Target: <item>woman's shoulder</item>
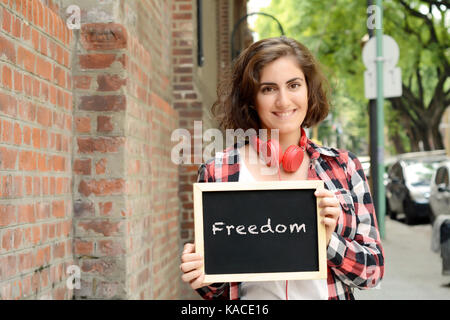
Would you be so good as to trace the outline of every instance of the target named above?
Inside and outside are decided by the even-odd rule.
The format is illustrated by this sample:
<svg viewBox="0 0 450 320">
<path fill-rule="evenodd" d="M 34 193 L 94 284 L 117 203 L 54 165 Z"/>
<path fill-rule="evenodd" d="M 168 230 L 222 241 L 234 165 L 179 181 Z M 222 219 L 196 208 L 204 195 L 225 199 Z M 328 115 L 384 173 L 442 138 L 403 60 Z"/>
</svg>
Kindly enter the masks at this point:
<svg viewBox="0 0 450 320">
<path fill-rule="evenodd" d="M 215 156 L 208 159 L 203 163 L 199 167 L 198 172 L 199 176 L 199 180 L 203 181 L 207 181 L 211 182 L 216 180 L 216 176 L 217 174 L 221 175 L 220 180 L 225 180 L 224 174 L 234 174 L 238 171 L 239 155 L 239 146 L 235 144 L 235 145 L 226 148 L 219 152 L 215 152 Z M 225 170 L 224 167 L 228 167 Z"/>
<path fill-rule="evenodd" d="M 327 157 L 325 158 L 334 158 L 340 163 L 346 166 L 351 169 L 357 169 L 362 166 L 357 156 L 352 152 L 348 150 L 335 148 L 334 147 L 324 146 L 317 146 L 316 144 L 316 150 L 322 155 Z"/>
</svg>

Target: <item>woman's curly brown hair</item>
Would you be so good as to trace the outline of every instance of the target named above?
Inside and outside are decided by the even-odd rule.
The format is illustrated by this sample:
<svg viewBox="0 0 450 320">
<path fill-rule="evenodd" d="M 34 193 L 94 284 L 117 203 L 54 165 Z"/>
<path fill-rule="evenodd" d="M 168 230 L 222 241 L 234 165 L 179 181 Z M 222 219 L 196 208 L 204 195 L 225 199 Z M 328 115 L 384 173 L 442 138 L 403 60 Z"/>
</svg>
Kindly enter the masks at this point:
<svg viewBox="0 0 450 320">
<path fill-rule="evenodd" d="M 280 57 L 289 56 L 295 57 L 306 78 L 308 93 L 308 110 L 302 126 L 307 128 L 316 125 L 326 117 L 329 111 L 328 95 L 329 85 L 314 57 L 308 49 L 296 40 L 282 36 L 283 37 L 264 39 L 254 43 L 242 52 L 234 63 L 230 74 L 224 77 L 217 89 L 218 99 L 213 105 L 211 110 L 222 129 L 241 129 L 246 130 L 252 128 L 256 130 L 261 128 L 258 114 L 254 107 L 256 94 L 259 88 L 261 70 L 267 65 Z"/>
</svg>

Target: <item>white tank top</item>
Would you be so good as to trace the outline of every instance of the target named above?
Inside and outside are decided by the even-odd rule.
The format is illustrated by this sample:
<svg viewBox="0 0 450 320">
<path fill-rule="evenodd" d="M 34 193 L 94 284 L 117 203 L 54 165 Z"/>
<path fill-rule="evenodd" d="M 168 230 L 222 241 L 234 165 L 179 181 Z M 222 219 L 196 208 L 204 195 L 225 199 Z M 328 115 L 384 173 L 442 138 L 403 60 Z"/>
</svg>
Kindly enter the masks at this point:
<svg viewBox="0 0 450 320">
<path fill-rule="evenodd" d="M 287 298 L 290 300 L 327 300 L 328 296 L 327 279 L 321 279 L 319 280 L 304 280 L 274 281 L 261 281 L 241 282 L 240 297 L 243 300 L 286 300 L 286 284 L 287 286 Z M 240 182 L 256 181 L 246 166 L 241 157 L 240 159 L 239 183 Z"/>
</svg>

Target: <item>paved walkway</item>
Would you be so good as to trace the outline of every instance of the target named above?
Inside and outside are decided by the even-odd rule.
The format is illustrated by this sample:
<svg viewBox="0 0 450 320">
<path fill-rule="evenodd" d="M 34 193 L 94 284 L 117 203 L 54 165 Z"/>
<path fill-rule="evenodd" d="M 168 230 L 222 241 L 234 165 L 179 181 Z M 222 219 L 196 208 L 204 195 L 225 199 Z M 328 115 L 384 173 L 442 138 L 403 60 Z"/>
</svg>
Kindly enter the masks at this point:
<svg viewBox="0 0 450 320">
<path fill-rule="evenodd" d="M 450 276 L 442 276 L 442 261 L 439 253 L 431 252 L 431 240 L 432 228 L 430 224 L 426 224 L 413 226 L 409 226 L 402 222 L 394 221 L 387 217 L 386 220 L 386 237 L 382 242 L 385 253 L 385 273 L 379 289 L 361 290 L 355 289 L 355 295 L 356 299 L 361 300 L 384 299 L 389 300 L 404 299 L 408 300 L 413 299 L 429 300 L 427 299 L 450 300 Z"/>
</svg>

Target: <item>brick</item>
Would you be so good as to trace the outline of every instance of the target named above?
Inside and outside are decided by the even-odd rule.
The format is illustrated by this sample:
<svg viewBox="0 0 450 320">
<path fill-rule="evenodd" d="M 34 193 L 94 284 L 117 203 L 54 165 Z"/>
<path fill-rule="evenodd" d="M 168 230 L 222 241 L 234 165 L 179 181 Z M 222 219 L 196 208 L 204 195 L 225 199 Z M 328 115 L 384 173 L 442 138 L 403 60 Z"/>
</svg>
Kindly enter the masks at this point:
<svg viewBox="0 0 450 320">
<path fill-rule="evenodd" d="M 12 122 L 9 122 L 11 121 L 5 119 L 5 120 L 2 121 L 3 131 L 1 138 L 0 136 L 1 141 L 8 144 L 12 144 L 13 142 L 13 127 Z"/>
<path fill-rule="evenodd" d="M 25 205 L 19 205 L 18 208 L 18 223 L 33 223 L 36 221 L 35 216 L 34 204 L 27 204 Z"/>
<path fill-rule="evenodd" d="M 110 215 L 112 211 L 113 203 L 111 202 L 107 202 L 103 203 L 99 203 L 99 207 L 100 215 L 102 216 L 106 216 Z"/>
<path fill-rule="evenodd" d="M 43 126 L 47 127 L 51 127 L 52 123 L 52 112 L 47 108 L 42 106 L 38 106 L 40 107 L 37 107 L 37 122 Z"/>
<path fill-rule="evenodd" d="M 78 255 L 87 255 L 91 256 L 93 255 L 94 247 L 94 243 L 91 241 L 84 241 L 80 239 L 76 239 L 75 242 L 74 246 L 75 251 L 74 253 Z"/>
<path fill-rule="evenodd" d="M 53 170 L 57 172 L 61 172 L 65 171 L 66 166 L 65 163 L 65 157 L 63 156 L 53 156 L 52 159 L 53 166 Z"/>
<path fill-rule="evenodd" d="M 15 70 L 14 71 L 14 90 L 17 91 L 22 91 L 23 87 L 23 77 L 21 73 Z"/>
<path fill-rule="evenodd" d="M 61 68 L 57 66 L 54 65 L 53 68 L 53 79 L 55 80 L 56 84 L 64 88 L 66 87 L 66 75 L 65 71 Z"/>
<path fill-rule="evenodd" d="M 12 230 L 5 230 L 2 236 L 1 241 L 1 248 L 7 251 L 10 251 L 12 248 L 14 234 Z"/>
<path fill-rule="evenodd" d="M 98 250 L 101 255 L 112 256 L 117 256 L 125 253 L 125 250 L 120 242 L 120 240 L 102 240 L 98 241 Z"/>
<path fill-rule="evenodd" d="M 66 257 L 65 256 L 66 251 L 65 248 L 65 244 L 64 242 L 60 242 L 53 245 L 53 259 L 62 258 Z"/>
<path fill-rule="evenodd" d="M 12 170 L 16 169 L 16 166 L 18 151 L 12 148 L 0 147 L 0 169 L 5 170 Z"/>
<path fill-rule="evenodd" d="M 40 76 L 49 81 L 52 81 L 52 64 L 44 59 L 40 57 L 37 57 L 36 73 Z"/>
<path fill-rule="evenodd" d="M 91 85 L 92 76 L 80 75 L 79 76 L 75 76 L 73 77 L 74 85 L 76 89 L 89 89 Z"/>
<path fill-rule="evenodd" d="M 7 33 L 10 33 L 11 31 L 11 19 L 12 21 L 11 14 L 5 9 L 7 8 L 3 8 L 3 21 L 2 26 L 3 30 Z"/>
<path fill-rule="evenodd" d="M 36 170 L 37 166 L 37 157 L 35 152 L 31 151 L 20 151 L 19 154 L 19 170 L 28 171 L 32 171 Z"/>
<path fill-rule="evenodd" d="M 91 130 L 91 118 L 89 117 L 76 117 L 75 120 L 75 127 L 77 132 L 80 133 L 89 133 Z"/>
<path fill-rule="evenodd" d="M 103 179 L 99 180 L 82 180 L 79 185 L 78 191 L 86 197 L 92 194 L 92 193 L 97 196 L 102 195 L 119 195 L 125 192 L 125 187 L 126 185 L 123 179 Z"/>
<path fill-rule="evenodd" d="M 97 78 L 98 87 L 97 91 L 115 91 L 119 90 L 122 86 L 126 85 L 126 79 L 121 79 L 119 75 L 114 75 L 104 74 L 102 75 L 98 75 Z"/>
<path fill-rule="evenodd" d="M 85 175 L 90 175 L 91 173 L 91 159 L 76 159 L 74 162 L 73 169 L 76 174 Z"/>
<path fill-rule="evenodd" d="M 37 203 L 36 206 L 36 218 L 39 222 L 39 220 L 44 220 L 50 218 L 50 204 L 48 203 Z"/>
<path fill-rule="evenodd" d="M 85 50 L 106 50 L 121 49 L 126 48 L 127 44 L 127 32 L 123 25 L 112 23 L 91 23 L 89 24 L 83 24 L 81 28 L 81 37 L 80 41 Z"/>
<path fill-rule="evenodd" d="M 65 205 L 64 200 L 59 200 L 61 201 L 53 201 L 52 204 L 52 216 L 56 218 L 64 218 L 65 216 Z"/>
<path fill-rule="evenodd" d="M 22 130 L 19 123 L 14 123 L 14 144 L 19 145 L 23 144 L 22 143 Z"/>
<path fill-rule="evenodd" d="M 105 174 L 106 171 L 107 159 L 103 158 L 104 159 L 100 159 L 97 163 L 96 161 L 95 167 L 97 176 L 98 175 Z"/>
<path fill-rule="evenodd" d="M 13 63 L 16 63 L 16 52 L 15 47 L 13 42 L 4 37 L 0 34 L 0 57 L 6 57 L 6 59 Z"/>
<path fill-rule="evenodd" d="M 94 205 L 91 201 L 85 200 L 79 200 L 81 199 L 74 201 L 73 209 L 74 215 L 77 218 L 91 217 L 95 216 L 95 210 Z"/>
<path fill-rule="evenodd" d="M 33 53 L 21 46 L 18 47 L 17 56 L 17 61 L 18 65 L 23 67 L 28 71 L 34 73 L 35 63 L 35 56 Z"/>
<path fill-rule="evenodd" d="M 91 138 L 87 138 L 79 137 L 77 140 L 78 148 L 78 152 L 83 153 L 92 153 L 96 152 L 107 153 L 115 153 L 119 151 L 119 148 L 123 147 L 125 141 L 123 137 L 107 137 Z"/>
<path fill-rule="evenodd" d="M 77 228 L 86 232 L 91 233 L 94 235 L 113 236 L 119 234 L 121 230 L 123 222 L 118 221 L 102 220 L 92 220 L 88 221 L 82 220 L 77 223 Z"/>
<path fill-rule="evenodd" d="M 2 69 L 2 84 L 7 88 L 11 90 L 12 90 L 13 86 L 13 82 L 12 71 L 7 65 L 4 65 Z"/>
<path fill-rule="evenodd" d="M 40 147 L 40 140 L 41 136 L 40 131 L 38 128 L 33 128 L 32 131 L 32 135 L 33 147 L 37 149 L 41 148 Z"/>
<path fill-rule="evenodd" d="M 114 54 L 86 54 L 84 55 L 79 55 L 79 63 L 81 68 L 84 69 L 104 69 L 110 67 L 115 60 L 116 62 L 116 55 Z"/>
<path fill-rule="evenodd" d="M 110 132 L 114 130 L 114 126 L 112 122 L 111 121 L 111 117 L 109 116 L 98 116 L 97 119 L 97 132 Z"/>
<path fill-rule="evenodd" d="M 10 116 L 15 117 L 17 116 L 17 101 L 14 97 L 4 93 L 0 92 L 0 112 Z"/>
<path fill-rule="evenodd" d="M 126 99 L 124 95 L 112 95 L 100 96 L 96 95 L 94 96 L 82 96 L 80 99 L 79 109 L 87 111 L 121 111 L 126 109 Z"/>
<path fill-rule="evenodd" d="M 21 20 L 18 18 L 13 17 L 12 28 L 12 33 L 13 37 L 18 38 L 20 38 L 21 34 Z"/>
</svg>

